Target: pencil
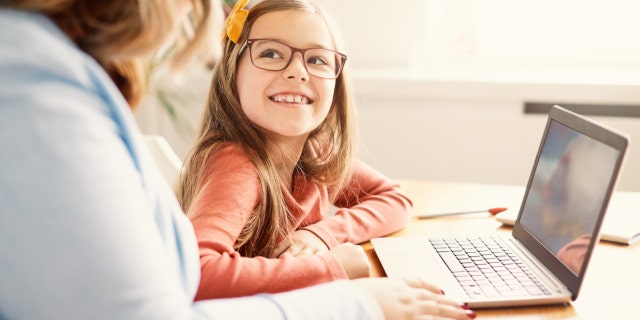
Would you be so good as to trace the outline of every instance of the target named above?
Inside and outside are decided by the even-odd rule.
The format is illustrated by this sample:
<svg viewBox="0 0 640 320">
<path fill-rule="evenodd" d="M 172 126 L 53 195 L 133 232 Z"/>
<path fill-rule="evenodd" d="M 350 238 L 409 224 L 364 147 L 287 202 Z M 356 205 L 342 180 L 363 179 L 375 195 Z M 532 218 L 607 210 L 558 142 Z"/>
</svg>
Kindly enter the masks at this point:
<svg viewBox="0 0 640 320">
<path fill-rule="evenodd" d="M 493 208 L 482 210 L 469 211 L 455 212 L 439 213 L 431 214 L 427 214 L 416 216 L 420 219 L 424 219 L 440 217 L 447 216 L 460 215 L 478 213 L 487 212 L 493 215 L 495 215 L 508 209 L 504 207 L 495 207 L 497 208 Z"/>
</svg>

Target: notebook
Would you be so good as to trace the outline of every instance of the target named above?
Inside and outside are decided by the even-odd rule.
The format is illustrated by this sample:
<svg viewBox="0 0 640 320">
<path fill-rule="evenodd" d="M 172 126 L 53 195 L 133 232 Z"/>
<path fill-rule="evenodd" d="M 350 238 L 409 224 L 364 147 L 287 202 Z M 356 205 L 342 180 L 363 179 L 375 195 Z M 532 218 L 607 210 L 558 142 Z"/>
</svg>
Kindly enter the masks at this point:
<svg viewBox="0 0 640 320">
<path fill-rule="evenodd" d="M 501 307 L 566 303 L 576 300 L 594 249 L 599 240 L 601 225 L 621 167 L 628 143 L 628 137 L 594 121 L 555 105 L 550 111 L 517 218 L 510 234 L 480 234 L 375 238 L 370 241 L 388 277 L 407 277 L 418 276 L 440 286 L 448 296 L 468 303 L 471 308 Z"/>
</svg>

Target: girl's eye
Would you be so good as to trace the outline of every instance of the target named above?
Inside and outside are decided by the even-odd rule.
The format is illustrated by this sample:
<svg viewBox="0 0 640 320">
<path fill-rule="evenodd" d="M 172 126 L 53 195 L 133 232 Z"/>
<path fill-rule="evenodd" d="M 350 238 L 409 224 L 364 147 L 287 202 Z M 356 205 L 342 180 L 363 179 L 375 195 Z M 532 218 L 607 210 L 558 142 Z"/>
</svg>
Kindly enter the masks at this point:
<svg viewBox="0 0 640 320">
<path fill-rule="evenodd" d="M 259 57 L 262 58 L 281 59 L 282 57 L 282 55 L 277 51 L 273 49 L 268 49 L 263 51 L 262 51 Z"/>
<path fill-rule="evenodd" d="M 307 64 L 318 65 L 328 65 L 327 60 L 322 57 L 318 56 L 313 56 L 315 57 L 309 57 L 309 59 L 307 59 Z"/>
</svg>

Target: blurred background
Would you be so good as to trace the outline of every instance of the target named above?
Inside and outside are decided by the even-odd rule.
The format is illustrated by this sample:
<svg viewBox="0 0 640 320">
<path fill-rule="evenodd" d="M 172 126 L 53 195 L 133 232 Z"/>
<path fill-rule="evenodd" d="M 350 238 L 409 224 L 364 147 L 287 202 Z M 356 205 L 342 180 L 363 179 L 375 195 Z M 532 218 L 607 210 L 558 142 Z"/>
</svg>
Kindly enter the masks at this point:
<svg viewBox="0 0 640 320">
<path fill-rule="evenodd" d="M 640 191 L 640 148 L 634 141 L 640 134 L 640 36 L 640 19 L 635 18 L 640 9 L 640 2 L 629 0 L 598 1 L 594 0 L 530 1 L 496 0 L 319 0 L 339 27 L 358 104 L 359 157 L 393 178 L 456 181 L 525 185 L 527 181 L 546 121 L 546 111 L 550 105 L 557 104 L 583 114 L 631 136 L 631 144 L 618 186 L 619 190 Z M 193 64 L 178 77 L 161 73 L 153 74 L 149 96 L 135 113 L 144 133 L 162 135 L 181 158 L 185 155 L 192 142 L 206 98 L 211 70 L 205 65 Z M 227 7 L 235 1 L 222 1 Z"/>
</svg>

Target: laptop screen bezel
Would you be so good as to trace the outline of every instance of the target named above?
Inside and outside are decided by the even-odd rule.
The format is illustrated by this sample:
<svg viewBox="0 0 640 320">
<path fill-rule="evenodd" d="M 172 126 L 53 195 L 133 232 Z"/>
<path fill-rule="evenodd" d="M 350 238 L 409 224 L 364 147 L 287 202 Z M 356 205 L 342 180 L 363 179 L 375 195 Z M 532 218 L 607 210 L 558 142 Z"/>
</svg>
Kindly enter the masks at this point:
<svg viewBox="0 0 640 320">
<path fill-rule="evenodd" d="M 599 123 L 558 106 L 551 108 L 542 138 L 524 194 L 523 199 L 518 216 L 513 227 L 512 236 L 518 240 L 563 283 L 572 293 L 572 300 L 576 300 L 594 249 L 600 238 L 600 232 L 605 213 L 612 193 L 616 184 L 628 144 L 628 137 Z M 554 121 L 593 139 L 609 146 L 618 151 L 618 156 L 598 217 L 595 228 L 597 236 L 592 238 L 585 255 L 585 260 L 581 271 L 577 274 L 563 263 L 524 226 L 520 222 L 535 174 L 548 133 L 550 125 Z"/>
</svg>

